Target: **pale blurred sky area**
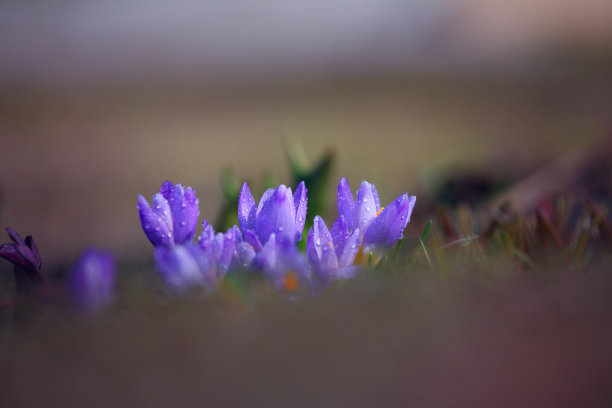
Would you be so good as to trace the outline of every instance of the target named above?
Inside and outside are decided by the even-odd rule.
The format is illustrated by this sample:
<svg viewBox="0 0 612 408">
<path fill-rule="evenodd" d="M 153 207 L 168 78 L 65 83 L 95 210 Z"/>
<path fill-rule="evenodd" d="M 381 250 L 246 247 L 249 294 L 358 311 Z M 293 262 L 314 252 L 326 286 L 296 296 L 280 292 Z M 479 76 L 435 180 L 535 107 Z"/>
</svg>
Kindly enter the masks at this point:
<svg viewBox="0 0 612 408">
<path fill-rule="evenodd" d="M 334 73 L 392 73 L 419 70 L 477 69 L 498 70 L 511 69 L 536 62 L 548 53 L 583 52 L 588 54 L 607 55 L 612 47 L 612 0 L 516 0 L 512 1 L 492 0 L 319 0 L 299 1 L 277 0 L 190 0 L 172 1 L 150 0 L 48 0 L 30 1 L 4 0 L 0 5 L 0 81 L 81 81 L 118 79 L 238 76 L 255 77 L 268 75 Z"/>
</svg>

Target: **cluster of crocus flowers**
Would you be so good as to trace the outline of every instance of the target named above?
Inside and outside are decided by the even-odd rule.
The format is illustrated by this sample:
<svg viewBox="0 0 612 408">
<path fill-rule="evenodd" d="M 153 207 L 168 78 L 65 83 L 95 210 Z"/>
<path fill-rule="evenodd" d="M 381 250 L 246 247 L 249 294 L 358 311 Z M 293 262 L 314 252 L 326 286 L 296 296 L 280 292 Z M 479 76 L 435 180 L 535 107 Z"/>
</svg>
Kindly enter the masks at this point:
<svg viewBox="0 0 612 408">
<path fill-rule="evenodd" d="M 302 181 L 295 190 L 283 185 L 265 191 L 257 203 L 247 183 L 243 184 L 238 203 L 239 226 L 234 226 L 223 233 L 216 233 L 206 220 L 196 244 L 193 240 L 199 215 L 198 200 L 193 189 L 166 181 L 153 197 L 152 205 L 142 196 L 138 196 L 138 207 L 143 230 L 155 248 L 154 254 L 160 275 L 170 289 L 181 293 L 199 286 L 207 293 L 215 289 L 226 274 L 237 272 L 260 274 L 265 277 L 271 287 L 293 298 L 302 293 L 317 294 L 334 281 L 354 277 L 368 261 L 375 263 L 401 238 L 412 213 L 416 198 L 403 194 L 387 206 L 382 208 L 375 186 L 367 182 L 362 182 L 355 199 L 346 179 L 342 178 L 338 187 L 338 217 L 329 230 L 322 217 L 316 215 L 307 237 L 306 253 L 299 252 L 297 244 L 302 238 L 306 221 L 307 203 L 307 187 Z"/>
</svg>

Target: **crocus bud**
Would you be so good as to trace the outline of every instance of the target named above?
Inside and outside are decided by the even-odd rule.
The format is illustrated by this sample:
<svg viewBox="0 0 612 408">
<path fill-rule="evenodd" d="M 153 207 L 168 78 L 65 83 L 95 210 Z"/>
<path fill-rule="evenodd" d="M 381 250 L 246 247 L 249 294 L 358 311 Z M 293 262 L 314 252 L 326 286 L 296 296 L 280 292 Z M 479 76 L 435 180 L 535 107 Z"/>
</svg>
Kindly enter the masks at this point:
<svg viewBox="0 0 612 408">
<path fill-rule="evenodd" d="M 152 207 L 142 195 L 138 196 L 138 209 L 142 227 L 147 237 L 156 248 L 162 246 L 169 248 L 176 244 L 183 244 L 192 240 L 195 234 L 199 212 L 199 201 L 191 187 L 184 188 L 181 184 L 174 185 L 167 181 L 162 184 L 159 192 L 153 196 L 153 203 Z"/>
<path fill-rule="evenodd" d="M 376 188 L 373 184 L 363 181 L 360 186 L 355 201 L 347 180 L 343 178 L 339 182 L 337 201 L 339 217 L 332 227 L 331 232 L 337 255 L 344 250 L 346 244 L 358 230 L 358 251 L 355 259 L 355 263 L 365 263 L 371 253 L 375 261 L 379 260 L 384 254 L 388 250 L 402 238 L 402 234 L 408 223 L 415 204 L 416 198 L 405 193 L 399 197 L 386 207 L 381 207 L 380 200 Z"/>
<path fill-rule="evenodd" d="M 271 235 L 275 234 L 276 238 L 296 242 L 301 239 L 306 217 L 307 203 L 306 188 L 303 181 L 297 187 L 295 194 L 286 185 L 281 185 L 274 189 L 268 189 L 262 196 L 257 206 L 247 183 L 243 185 L 240 195 L 238 206 L 238 214 L 240 227 L 246 239 L 246 231 L 254 232 L 260 244 L 255 246 L 262 246 L 267 242 Z"/>
<path fill-rule="evenodd" d="M 8 235 L 13 242 L 0 245 L 0 257 L 5 259 L 12 263 L 14 267 L 17 291 L 20 296 L 29 295 L 31 291 L 37 288 L 45 282 L 40 272 L 41 266 L 41 259 L 38 249 L 32 236 L 26 236 L 25 240 L 16 232 L 11 228 L 7 228 Z"/>
</svg>

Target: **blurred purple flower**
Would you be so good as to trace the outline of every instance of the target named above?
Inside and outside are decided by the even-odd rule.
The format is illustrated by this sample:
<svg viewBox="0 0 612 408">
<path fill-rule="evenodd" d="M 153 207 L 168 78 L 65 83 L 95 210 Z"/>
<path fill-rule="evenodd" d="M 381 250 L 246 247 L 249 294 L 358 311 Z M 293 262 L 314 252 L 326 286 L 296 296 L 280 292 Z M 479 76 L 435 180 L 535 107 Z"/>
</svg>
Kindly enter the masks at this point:
<svg viewBox="0 0 612 408">
<path fill-rule="evenodd" d="M 234 226 L 226 231 L 226 233 L 215 233 L 213 227 L 206 221 L 203 222 L 203 230 L 198 240 L 200 247 L 208 259 L 215 267 L 217 276 L 223 278 L 230 268 L 234 266 L 242 268 L 248 265 L 255 255 L 253 249 L 250 245 L 242 246 L 242 235 L 238 227 Z M 249 247 L 253 253 L 247 252 Z"/>
<path fill-rule="evenodd" d="M 155 249 L 154 255 L 158 269 L 165 284 L 172 291 L 179 294 L 184 293 L 195 287 L 201 287 L 207 295 L 217 287 L 218 281 L 214 259 L 209 258 L 203 249 L 193 242 L 189 242 L 183 245 L 176 245 L 171 248 L 160 246 Z"/>
<path fill-rule="evenodd" d="M 6 259 L 14 265 L 15 278 L 17 291 L 19 295 L 26 295 L 30 293 L 32 289 L 38 288 L 45 281 L 40 272 L 42 265 L 40 255 L 34 239 L 30 235 L 26 236 L 25 240 L 11 228 L 7 226 L 6 231 L 13 242 L 0 245 L 0 257 Z"/>
<path fill-rule="evenodd" d="M 181 184 L 173 185 L 169 180 L 162 184 L 159 193 L 154 194 L 152 207 L 142 195 L 138 195 L 138 206 L 141 225 L 147 237 L 155 247 L 163 246 L 169 248 L 176 244 L 183 244 L 192 240 L 195 234 L 199 212 L 199 201 L 191 187 L 184 188 Z"/>
<path fill-rule="evenodd" d="M 342 253 L 346 244 L 355 233 L 359 236 L 358 244 L 360 245 L 355 261 L 357 263 L 365 263 L 371 253 L 376 263 L 382 256 L 402 238 L 404 230 L 408 223 L 415 204 L 416 198 L 405 193 L 399 197 L 386 207 L 381 207 L 379 197 L 375 186 L 365 181 L 362 182 L 358 191 L 356 201 L 354 198 L 347 180 L 343 178 L 339 182 L 337 200 L 339 217 L 332 227 L 331 233 L 337 253 Z"/>
<path fill-rule="evenodd" d="M 83 253 L 73 267 L 68 279 L 69 289 L 70 293 L 80 308 L 87 313 L 95 313 L 112 304 L 114 297 L 116 274 L 116 269 L 115 262 L 110 253 L 89 249 Z"/>
<path fill-rule="evenodd" d="M 275 189 L 269 189 L 264 192 L 258 205 L 256 205 L 248 185 L 244 183 L 239 197 L 238 212 L 239 224 L 245 239 L 250 240 L 254 248 L 259 248 L 266 243 L 271 235 L 275 234 L 278 239 L 289 240 L 295 243 L 301 240 L 306 218 L 307 200 L 305 183 L 301 182 L 293 194 L 291 189 L 282 184 Z M 247 239 L 247 231 L 252 232 Z"/>
<path fill-rule="evenodd" d="M 341 242 L 342 246 L 336 244 L 323 219 L 317 215 L 314 219 L 312 228 L 310 228 L 307 240 L 307 256 L 313 271 L 313 289 L 316 291 L 322 289 L 334 280 L 343 279 L 348 279 L 354 277 L 359 267 L 354 264 L 355 257 L 359 249 L 357 244 L 359 236 L 359 229 L 356 229 L 353 234 L 349 236 L 347 240 Z"/>
<path fill-rule="evenodd" d="M 297 299 L 301 293 L 309 291 L 311 284 L 311 273 L 307 260 L 303 254 L 299 252 L 294 242 L 286 237 L 277 237 L 273 232 L 261 250 L 256 256 L 253 262 L 253 268 L 261 270 L 273 289 L 283 292 L 291 299 Z"/>
</svg>

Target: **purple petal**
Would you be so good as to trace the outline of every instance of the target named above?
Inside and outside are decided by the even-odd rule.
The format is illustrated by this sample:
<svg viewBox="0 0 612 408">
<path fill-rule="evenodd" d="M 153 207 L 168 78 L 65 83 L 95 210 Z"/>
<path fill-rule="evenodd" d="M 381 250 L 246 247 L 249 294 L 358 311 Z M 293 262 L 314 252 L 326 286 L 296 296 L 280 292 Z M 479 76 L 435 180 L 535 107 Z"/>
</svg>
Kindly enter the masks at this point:
<svg viewBox="0 0 612 408">
<path fill-rule="evenodd" d="M 199 238 L 200 243 L 205 246 L 210 245 L 215 235 L 214 228 L 209 224 L 207 220 L 202 221 L 202 232 Z"/>
<path fill-rule="evenodd" d="M 333 225 L 331 229 L 332 242 L 337 256 L 340 257 L 342 254 L 346 244 L 352 234 L 350 231 L 344 216 L 340 215 Z"/>
<path fill-rule="evenodd" d="M 113 302 L 115 288 L 116 272 L 115 262 L 111 255 L 107 253 L 94 250 L 89 250 L 83 253 L 73 268 L 69 277 L 69 287 L 72 295 L 78 304 L 85 312 L 94 313 L 109 305 Z"/>
<path fill-rule="evenodd" d="M 307 255 L 311 265 L 313 273 L 310 290 L 312 295 L 316 295 L 320 293 L 335 279 L 335 275 L 338 268 L 338 260 L 332 242 L 332 237 L 321 217 L 316 216 L 312 227 L 309 232 L 307 243 Z"/>
<path fill-rule="evenodd" d="M 152 244 L 157 247 L 162 246 L 169 247 L 173 246 L 174 242 L 172 238 L 172 226 L 167 224 L 157 213 L 152 210 L 147 201 L 143 196 L 139 195 L 138 198 L 138 205 L 140 221 L 145 234 Z"/>
<path fill-rule="evenodd" d="M 315 246 L 315 241 L 313 228 L 312 226 L 309 230 L 307 238 L 306 251 L 307 257 L 312 267 L 316 269 L 322 269 L 320 257 Z"/>
<path fill-rule="evenodd" d="M 16 231 L 9 227 L 7 227 L 6 230 L 8 234 L 12 241 L 19 245 L 27 246 L 25 242 L 22 238 Z"/>
<path fill-rule="evenodd" d="M 355 208 L 353 215 L 353 228 L 359 228 L 363 233 L 375 217 L 377 213 L 375 200 L 371 184 L 365 181 L 363 181 L 360 186 L 357 196 Z"/>
<path fill-rule="evenodd" d="M 255 230 L 258 237 L 261 242 L 266 242 L 271 234 L 276 234 L 278 238 L 295 240 L 295 210 L 293 198 L 290 189 L 283 185 L 280 185 L 269 198 L 258 212 L 256 221 Z"/>
<path fill-rule="evenodd" d="M 254 230 L 255 225 L 256 205 L 248 184 L 245 182 L 242 187 L 239 198 L 238 205 L 238 216 L 240 228 L 244 231 L 247 230 Z"/>
<path fill-rule="evenodd" d="M 340 268 L 344 268 L 349 266 L 354 263 L 355 257 L 358 252 L 359 248 L 358 244 L 360 232 L 359 229 L 356 229 L 347 241 L 339 258 L 338 263 Z"/>
<path fill-rule="evenodd" d="M 376 212 L 377 215 L 381 208 L 379 196 L 376 188 L 374 184 L 370 184 L 375 204 Z"/>
<path fill-rule="evenodd" d="M 195 194 L 195 191 L 189 186 L 185 190 L 181 184 L 176 184 L 171 198 L 169 201 L 173 221 L 174 239 L 175 243 L 180 244 L 188 242 L 192 240 L 196 230 L 199 213 L 199 201 Z"/>
<path fill-rule="evenodd" d="M 383 210 L 379 216 L 371 223 L 364 235 L 362 246 L 365 253 L 372 252 L 377 252 L 380 256 L 385 251 L 392 247 L 402 236 L 404 230 L 409 220 L 417 197 L 404 194 L 399 197 Z"/>
<path fill-rule="evenodd" d="M 232 228 L 233 233 L 234 235 L 234 239 L 236 243 L 241 242 L 243 238 L 242 239 L 242 234 L 239 227 L 235 225 Z"/>
<path fill-rule="evenodd" d="M 212 258 L 215 263 L 219 260 L 223 251 L 224 238 L 224 234 L 222 233 L 216 233 L 212 241 L 213 258 Z"/>
<path fill-rule="evenodd" d="M 254 260 L 253 259 L 253 264 L 256 269 L 267 270 L 275 269 L 277 265 L 276 237 L 276 236 L 272 233 L 262 248 L 257 254 Z"/>
<path fill-rule="evenodd" d="M 163 197 L 161 193 L 156 193 L 153 197 L 152 209 L 154 213 L 158 215 L 161 221 L 162 222 L 167 225 L 170 232 L 173 232 L 173 223 L 171 209 L 168 200 Z M 174 239 L 172 235 L 171 233 L 171 238 Z"/>
<path fill-rule="evenodd" d="M 353 230 L 353 214 L 355 206 L 355 202 L 353 196 L 350 186 L 346 178 L 342 178 L 339 183 L 338 187 L 337 196 L 337 200 L 338 212 L 339 216 L 344 216 L 346 222 L 349 230 Z"/>
<path fill-rule="evenodd" d="M 17 251 L 27 263 L 30 266 L 36 269 L 38 269 L 38 263 L 29 247 L 25 245 L 17 245 L 16 249 Z"/>
<path fill-rule="evenodd" d="M 239 242 L 236 247 L 236 262 L 240 268 L 248 268 L 251 264 L 256 255 L 254 248 L 246 242 Z"/>
<path fill-rule="evenodd" d="M 314 247 L 320 261 L 319 263 L 321 268 L 318 272 L 325 275 L 330 276 L 333 271 L 338 268 L 338 259 L 334 250 L 332 242 L 332 237 L 321 217 L 317 215 L 314 219 L 313 226 L 313 231 Z"/>
<path fill-rule="evenodd" d="M 174 192 L 174 187 L 173 183 L 169 181 L 165 181 L 161 186 L 159 192 L 165 199 L 169 201 L 172 197 Z"/>
<path fill-rule="evenodd" d="M 307 205 L 307 190 L 303 181 L 299 183 L 293 196 L 294 200 L 294 205 L 296 214 L 295 219 L 295 238 L 296 242 L 301 240 L 304 227 L 306 221 Z"/>
<path fill-rule="evenodd" d="M 234 257 L 236 246 L 236 242 L 234 236 L 234 231 L 230 228 L 223 236 L 223 243 L 222 250 L 217 259 L 218 264 L 218 268 L 222 277 L 227 272 L 231 264 Z"/>
<path fill-rule="evenodd" d="M 15 265 L 18 265 L 28 269 L 29 266 L 27 260 L 21 255 L 17 249 L 18 245 L 14 243 L 7 243 L 0 246 L 0 257 L 5 259 Z"/>
<path fill-rule="evenodd" d="M 258 253 L 262 251 L 263 247 L 260 240 L 259 239 L 253 231 L 248 230 L 243 233 L 243 236 L 244 242 L 248 243 L 254 250 L 257 254 Z"/>
<path fill-rule="evenodd" d="M 264 205 L 271 199 L 275 192 L 275 189 L 269 188 L 263 194 L 259 202 L 256 212 L 256 218 L 260 216 L 259 215 Z"/>
<path fill-rule="evenodd" d="M 215 269 L 215 264 L 214 260 L 207 256 L 197 245 L 192 242 L 190 242 L 183 246 L 187 249 L 187 250 L 193 259 L 195 259 L 199 267 L 200 272 L 203 278 L 202 285 L 205 293 L 209 293 L 214 289 L 215 289 L 218 283 L 218 278 Z"/>
</svg>

